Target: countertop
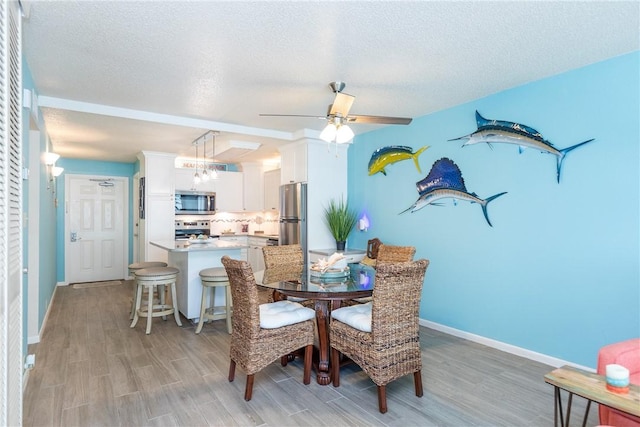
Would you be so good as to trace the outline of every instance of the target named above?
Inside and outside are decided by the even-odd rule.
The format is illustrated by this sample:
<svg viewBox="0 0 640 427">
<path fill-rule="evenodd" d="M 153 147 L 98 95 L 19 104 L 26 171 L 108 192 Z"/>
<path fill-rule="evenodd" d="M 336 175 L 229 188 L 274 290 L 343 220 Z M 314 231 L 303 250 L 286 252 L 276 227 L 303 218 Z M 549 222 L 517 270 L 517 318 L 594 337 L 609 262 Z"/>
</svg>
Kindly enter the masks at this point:
<svg viewBox="0 0 640 427">
<path fill-rule="evenodd" d="M 267 239 L 279 239 L 278 235 L 265 234 L 261 233 L 240 233 L 226 234 L 222 233 L 221 232 L 220 237 L 243 237 L 241 236 L 250 237 L 255 237 Z"/>
<path fill-rule="evenodd" d="M 214 239 L 210 239 L 209 241 L 203 242 L 196 242 L 192 243 L 186 240 L 182 241 L 169 240 L 165 241 L 151 241 L 150 244 L 165 250 L 172 252 L 208 251 L 218 251 L 232 249 L 245 249 L 249 247 L 247 245 L 229 241 Z"/>
</svg>

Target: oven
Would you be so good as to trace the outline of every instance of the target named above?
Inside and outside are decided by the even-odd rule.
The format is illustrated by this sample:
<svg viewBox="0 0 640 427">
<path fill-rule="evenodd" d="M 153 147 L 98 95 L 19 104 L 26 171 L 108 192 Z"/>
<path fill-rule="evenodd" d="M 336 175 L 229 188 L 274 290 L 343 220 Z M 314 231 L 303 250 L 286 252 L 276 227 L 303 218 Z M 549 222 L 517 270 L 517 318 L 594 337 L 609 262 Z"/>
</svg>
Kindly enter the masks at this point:
<svg viewBox="0 0 640 427">
<path fill-rule="evenodd" d="M 175 220 L 175 240 L 188 240 L 192 236 L 198 237 L 200 235 L 204 235 L 210 237 L 217 237 L 215 236 L 211 236 L 210 229 L 210 220 Z"/>
</svg>

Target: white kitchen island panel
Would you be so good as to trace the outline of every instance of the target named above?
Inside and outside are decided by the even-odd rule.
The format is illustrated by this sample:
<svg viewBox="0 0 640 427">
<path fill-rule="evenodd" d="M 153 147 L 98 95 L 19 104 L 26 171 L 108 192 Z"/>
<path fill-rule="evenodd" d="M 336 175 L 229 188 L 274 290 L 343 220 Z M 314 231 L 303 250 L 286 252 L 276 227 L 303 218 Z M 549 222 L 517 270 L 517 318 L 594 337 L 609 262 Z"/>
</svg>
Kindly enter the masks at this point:
<svg viewBox="0 0 640 427">
<path fill-rule="evenodd" d="M 222 267 L 221 258 L 226 255 L 234 259 L 242 259 L 241 251 L 246 250 L 247 245 L 239 244 L 217 240 L 211 240 L 211 243 L 202 243 L 188 244 L 184 242 L 167 241 L 163 242 L 151 242 L 151 244 L 168 252 L 168 265 L 179 269 L 176 285 L 179 311 L 188 319 L 195 323 L 199 320 L 201 303 L 202 289 L 199 273 L 202 269 L 217 267 Z M 215 288 L 216 306 L 224 306 L 226 295 L 223 288 Z"/>
</svg>

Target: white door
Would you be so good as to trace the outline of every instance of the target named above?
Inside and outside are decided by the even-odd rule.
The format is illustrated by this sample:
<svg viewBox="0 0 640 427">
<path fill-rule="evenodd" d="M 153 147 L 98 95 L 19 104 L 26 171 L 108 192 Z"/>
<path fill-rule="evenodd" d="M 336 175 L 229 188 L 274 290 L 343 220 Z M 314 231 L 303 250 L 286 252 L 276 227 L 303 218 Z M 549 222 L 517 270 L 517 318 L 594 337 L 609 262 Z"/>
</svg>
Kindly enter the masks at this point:
<svg viewBox="0 0 640 427">
<path fill-rule="evenodd" d="M 125 242 L 125 221 L 127 186 L 127 178 L 107 178 L 72 175 L 65 175 L 67 200 L 66 211 L 65 256 L 66 262 L 65 275 L 68 283 L 122 279 L 125 275 L 125 264 L 128 248 Z"/>
</svg>

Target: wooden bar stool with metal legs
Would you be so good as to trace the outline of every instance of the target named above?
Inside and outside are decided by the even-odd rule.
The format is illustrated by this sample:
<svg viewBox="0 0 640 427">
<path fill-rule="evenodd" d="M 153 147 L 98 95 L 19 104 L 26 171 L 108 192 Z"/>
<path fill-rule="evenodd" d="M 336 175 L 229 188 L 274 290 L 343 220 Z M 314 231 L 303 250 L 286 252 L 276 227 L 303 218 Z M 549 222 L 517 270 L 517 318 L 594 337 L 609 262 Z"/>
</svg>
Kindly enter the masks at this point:
<svg viewBox="0 0 640 427">
<path fill-rule="evenodd" d="M 195 331 L 196 335 L 200 333 L 205 321 L 222 319 L 226 318 L 227 330 L 230 335 L 232 333 L 231 312 L 231 296 L 229 280 L 224 267 L 216 267 L 202 270 L 199 274 L 202 282 L 202 296 L 200 316 L 198 325 Z M 225 313 L 214 313 L 215 305 L 215 291 L 217 287 L 225 287 Z M 206 301 L 208 291 L 211 296 L 209 308 L 207 308 Z"/>
<path fill-rule="evenodd" d="M 146 268 L 159 267 L 167 267 L 167 263 L 163 262 L 139 262 L 137 263 L 133 263 L 128 266 L 129 275 L 134 275 L 135 280 L 135 271 Z M 138 287 L 136 283 L 134 283 L 133 290 L 133 296 L 131 306 L 130 315 L 130 319 L 134 318 L 136 307 L 136 302 Z"/>
<path fill-rule="evenodd" d="M 153 267 L 135 271 L 136 285 L 138 288 L 136 300 L 136 309 L 133 320 L 130 326 L 132 328 L 136 326 L 139 317 L 147 317 L 146 334 L 150 334 L 153 317 L 165 317 L 173 313 L 176 323 L 180 326 L 182 326 L 177 305 L 176 288 L 176 281 L 179 269 L 171 267 Z M 170 287 L 171 293 L 171 305 L 162 302 L 159 304 L 154 304 L 153 298 L 154 288 L 158 286 L 168 286 Z M 149 295 L 146 308 L 142 307 L 142 296 L 146 287 Z"/>
</svg>

